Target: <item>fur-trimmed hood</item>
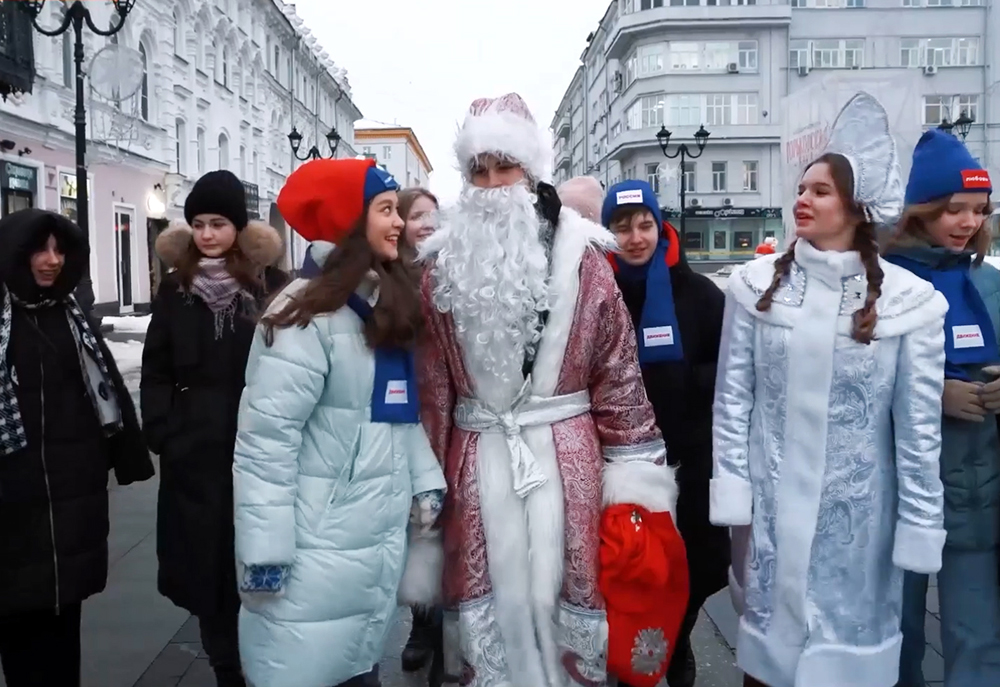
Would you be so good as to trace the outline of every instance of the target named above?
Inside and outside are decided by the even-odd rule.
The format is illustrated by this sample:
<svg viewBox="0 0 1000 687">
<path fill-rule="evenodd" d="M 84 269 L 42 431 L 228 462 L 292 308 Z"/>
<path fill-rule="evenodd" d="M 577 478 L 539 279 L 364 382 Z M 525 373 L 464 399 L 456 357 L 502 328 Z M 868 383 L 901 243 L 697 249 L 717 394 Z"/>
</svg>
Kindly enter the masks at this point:
<svg viewBox="0 0 1000 687">
<path fill-rule="evenodd" d="M 261 267 L 266 267 L 276 264 L 284 254 L 283 242 L 277 230 L 261 220 L 251 220 L 244 229 L 238 232 L 237 243 L 245 255 L 253 262 Z M 155 242 L 155 251 L 158 257 L 171 268 L 176 267 L 179 259 L 187 250 L 193 236 L 193 231 L 187 223 L 181 220 L 173 220 L 167 229 L 160 233 Z"/>
</svg>

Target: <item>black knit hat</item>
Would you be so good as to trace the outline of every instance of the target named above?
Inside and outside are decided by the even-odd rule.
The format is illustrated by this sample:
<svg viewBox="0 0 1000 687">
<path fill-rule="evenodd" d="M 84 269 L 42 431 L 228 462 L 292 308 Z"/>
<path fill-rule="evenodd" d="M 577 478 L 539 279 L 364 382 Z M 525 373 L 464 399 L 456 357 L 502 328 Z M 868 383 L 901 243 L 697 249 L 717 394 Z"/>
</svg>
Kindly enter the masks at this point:
<svg viewBox="0 0 1000 687">
<path fill-rule="evenodd" d="M 196 181 L 185 202 L 184 211 L 186 222 L 190 225 L 196 216 L 202 214 L 216 214 L 228 218 L 238 230 L 243 230 L 249 222 L 246 205 L 246 194 L 243 184 L 233 173 L 226 170 L 218 170 L 207 173 Z"/>
</svg>

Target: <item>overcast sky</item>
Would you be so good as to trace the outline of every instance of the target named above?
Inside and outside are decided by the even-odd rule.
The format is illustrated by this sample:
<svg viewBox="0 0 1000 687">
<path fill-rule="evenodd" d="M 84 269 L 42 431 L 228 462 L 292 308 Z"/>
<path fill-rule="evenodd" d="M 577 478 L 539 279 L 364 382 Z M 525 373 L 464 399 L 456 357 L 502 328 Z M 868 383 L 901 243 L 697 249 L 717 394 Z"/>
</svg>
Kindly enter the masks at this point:
<svg viewBox="0 0 1000 687">
<path fill-rule="evenodd" d="M 514 90 L 523 96 L 541 125 L 547 127 L 574 73 L 589 33 L 596 30 L 610 0 L 374 0 L 295 0 L 297 12 L 335 62 L 347 69 L 354 100 L 366 119 L 411 127 L 434 165 L 430 187 L 446 202 L 455 198 L 461 185 L 452 150 L 457 124 L 461 122 L 470 103 L 478 97 L 495 97 Z"/>
</svg>

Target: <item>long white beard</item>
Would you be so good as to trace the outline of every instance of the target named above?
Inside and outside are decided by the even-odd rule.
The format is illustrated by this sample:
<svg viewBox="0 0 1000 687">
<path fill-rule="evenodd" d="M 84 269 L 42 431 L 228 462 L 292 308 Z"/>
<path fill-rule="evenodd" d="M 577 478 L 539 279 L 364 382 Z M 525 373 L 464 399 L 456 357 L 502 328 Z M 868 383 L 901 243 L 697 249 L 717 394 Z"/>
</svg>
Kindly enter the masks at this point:
<svg viewBox="0 0 1000 687">
<path fill-rule="evenodd" d="M 419 254 L 435 258 L 432 274 L 434 281 L 433 303 L 440 312 L 450 312 L 467 358 L 476 360 L 476 367 L 504 382 L 510 382 L 520 374 L 525 353 L 535 354 L 540 336 L 539 312 L 548 310 L 548 258 L 542 234 L 550 229 L 538 216 L 533 204 L 533 196 L 524 184 L 509 187 L 490 189 L 467 187 L 441 228 L 421 245 Z"/>
</svg>

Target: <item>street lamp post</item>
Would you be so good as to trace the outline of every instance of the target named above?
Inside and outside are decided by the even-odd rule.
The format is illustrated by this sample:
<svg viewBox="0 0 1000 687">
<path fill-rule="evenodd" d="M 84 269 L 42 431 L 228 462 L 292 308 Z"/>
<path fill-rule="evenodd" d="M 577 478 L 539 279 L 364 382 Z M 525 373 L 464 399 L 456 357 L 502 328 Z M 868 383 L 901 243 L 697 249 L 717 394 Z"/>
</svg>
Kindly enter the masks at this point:
<svg viewBox="0 0 1000 687">
<path fill-rule="evenodd" d="M 74 54 L 76 97 L 74 116 L 75 137 L 77 222 L 82 230 L 89 249 L 90 245 L 89 222 L 89 186 L 87 182 L 86 152 L 87 144 L 87 124 L 85 104 L 85 74 L 83 70 L 84 50 L 83 30 L 85 25 L 96 34 L 107 37 L 116 34 L 123 28 L 125 21 L 135 4 L 136 0 L 112 0 L 118 20 L 110 29 L 101 29 L 94 23 L 90 11 L 83 0 L 75 0 L 67 8 L 61 24 L 58 28 L 51 30 L 41 27 L 37 21 L 46 0 L 21 0 L 20 7 L 30 15 L 35 29 L 41 34 L 52 37 L 61 35 L 72 28 L 74 35 Z M 95 299 L 88 260 L 77 292 L 81 305 L 88 310 L 92 309 Z"/>
<path fill-rule="evenodd" d="M 937 129 L 944 131 L 953 135 L 956 131 L 964 143 L 969 133 L 970 133 L 971 127 L 975 122 L 975 118 L 969 115 L 964 109 L 958 118 L 954 122 L 950 122 L 947 118 L 942 119 L 941 123 L 938 125 Z"/>
<path fill-rule="evenodd" d="M 677 151 L 672 154 L 668 154 L 667 150 L 672 133 L 662 126 L 656 137 L 658 143 L 665 157 L 669 159 L 680 157 L 680 236 L 681 246 L 685 245 L 685 233 L 686 225 L 685 221 L 686 191 L 685 164 L 686 158 L 697 159 L 703 152 L 710 134 L 702 124 L 694 135 L 697 146 L 697 153 L 692 153 L 685 144 L 679 144 Z"/>
<path fill-rule="evenodd" d="M 341 138 L 335 127 L 332 127 L 330 131 L 326 134 L 326 138 L 330 151 L 330 156 L 323 156 L 315 144 L 305 153 L 305 156 L 300 156 L 299 152 L 303 138 L 302 134 L 298 132 L 295 126 L 288 135 L 293 155 L 300 161 L 324 159 L 332 159 L 336 157 L 336 154 Z"/>
</svg>

